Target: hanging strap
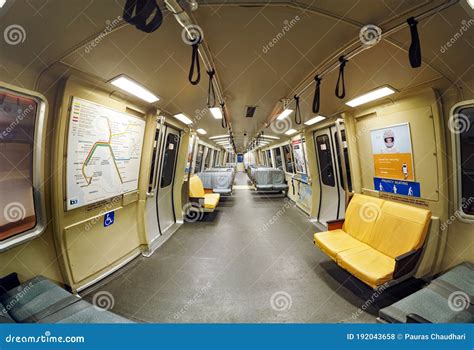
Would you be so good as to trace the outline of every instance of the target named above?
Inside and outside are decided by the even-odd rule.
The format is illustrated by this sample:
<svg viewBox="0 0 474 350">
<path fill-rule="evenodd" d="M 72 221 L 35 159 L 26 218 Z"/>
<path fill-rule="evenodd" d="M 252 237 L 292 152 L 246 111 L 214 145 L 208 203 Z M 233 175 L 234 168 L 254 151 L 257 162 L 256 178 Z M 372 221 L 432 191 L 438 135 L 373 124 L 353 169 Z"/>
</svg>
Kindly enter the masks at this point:
<svg viewBox="0 0 474 350">
<path fill-rule="evenodd" d="M 300 104 L 299 105 L 300 97 L 296 95 L 294 97 L 296 106 L 295 109 L 295 124 L 297 125 L 301 125 L 302 119 L 301 117 Z"/>
<path fill-rule="evenodd" d="M 215 107 L 216 101 L 215 88 L 214 90 L 213 79 L 215 74 L 215 70 L 213 68 L 212 70 L 207 72 L 209 76 L 208 94 L 207 101 L 207 107 L 210 108 Z"/>
<path fill-rule="evenodd" d="M 225 107 L 225 103 L 224 102 L 220 104 L 223 116 L 222 121 L 221 119 L 221 124 L 222 128 L 227 129 L 228 125 L 226 117 Z"/>
<path fill-rule="evenodd" d="M 315 88 L 315 92 L 313 100 L 313 105 L 312 107 L 313 113 L 318 113 L 320 109 L 320 87 L 322 78 L 318 75 L 316 75 L 315 78 L 314 77 L 316 83 Z"/>
<path fill-rule="evenodd" d="M 127 22 L 133 25 L 138 29 L 147 33 L 153 32 L 161 26 L 163 19 L 162 13 L 158 5 L 155 0 L 127 0 L 124 9 L 123 15 L 123 19 Z"/>
<path fill-rule="evenodd" d="M 198 48 L 199 50 L 199 44 L 201 40 L 199 39 L 197 42 L 192 44 L 192 60 L 191 64 L 188 78 L 189 82 L 193 85 L 195 85 L 199 84 L 201 76 L 200 66 L 200 62 Z M 195 72 L 196 69 L 196 78 L 194 78 Z"/>
<path fill-rule="evenodd" d="M 340 99 L 344 98 L 346 94 L 345 87 L 344 70 L 347 62 L 349 62 L 343 57 L 345 56 L 340 56 L 339 59 L 340 65 L 339 70 L 339 74 L 337 82 L 335 91 L 335 95 Z"/>
<path fill-rule="evenodd" d="M 407 22 L 410 28 L 411 38 L 411 44 L 409 50 L 409 57 L 410 63 L 412 68 L 416 68 L 421 66 L 421 60 L 422 62 L 421 53 L 421 48 L 419 36 L 417 27 L 418 21 L 413 17 L 407 18 Z"/>
</svg>

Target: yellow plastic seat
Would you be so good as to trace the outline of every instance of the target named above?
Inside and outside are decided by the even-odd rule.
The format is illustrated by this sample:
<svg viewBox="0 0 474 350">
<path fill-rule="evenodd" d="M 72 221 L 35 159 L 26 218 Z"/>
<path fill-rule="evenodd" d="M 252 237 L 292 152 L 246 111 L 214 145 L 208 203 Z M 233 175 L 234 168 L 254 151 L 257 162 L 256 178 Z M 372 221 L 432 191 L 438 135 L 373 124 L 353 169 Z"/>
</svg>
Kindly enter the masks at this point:
<svg viewBox="0 0 474 350">
<path fill-rule="evenodd" d="M 340 229 L 335 230 L 323 232 L 314 234 L 314 243 L 324 252 L 336 262 L 337 254 L 346 250 L 363 246 L 363 243 L 346 233 Z"/>
<path fill-rule="evenodd" d="M 395 260 L 381 253 L 367 245 L 363 244 L 364 245 L 351 249 L 343 251 L 337 254 L 337 264 L 353 275 L 373 288 L 376 288 L 393 279 L 393 274 L 395 267 Z"/>
<path fill-rule="evenodd" d="M 220 199 L 220 195 L 215 193 L 206 193 L 203 186 L 201 179 L 196 175 L 191 177 L 189 187 L 189 197 L 194 199 L 198 199 L 202 202 L 203 208 L 212 211 L 216 208 L 218 204 Z"/>
<path fill-rule="evenodd" d="M 371 287 L 376 288 L 385 283 L 404 275 L 414 269 L 418 260 L 428 230 L 432 212 L 428 210 L 359 194 L 355 194 L 350 202 L 346 212 L 344 223 L 329 231 L 314 234 L 314 243 L 326 254 L 340 266 Z"/>
</svg>

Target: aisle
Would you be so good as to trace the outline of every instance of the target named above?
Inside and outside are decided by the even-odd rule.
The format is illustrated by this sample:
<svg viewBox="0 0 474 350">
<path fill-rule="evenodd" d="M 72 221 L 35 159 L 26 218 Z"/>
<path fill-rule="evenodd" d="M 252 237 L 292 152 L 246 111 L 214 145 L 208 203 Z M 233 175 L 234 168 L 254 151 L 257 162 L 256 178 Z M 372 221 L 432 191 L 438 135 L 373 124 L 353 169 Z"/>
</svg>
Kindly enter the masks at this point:
<svg viewBox="0 0 474 350">
<path fill-rule="evenodd" d="M 101 289 L 111 293 L 116 303 L 113 311 L 142 322 L 374 322 L 375 316 L 365 313 L 358 315 L 357 310 L 366 300 L 352 291 L 368 293 L 369 289 L 340 269 L 313 245 L 312 237 L 316 229 L 304 214 L 285 198 L 257 194 L 249 189 L 236 189 L 233 196 L 226 198 L 220 203 L 218 213 L 201 222 L 185 224 L 178 232 L 149 258 L 140 258 L 118 277 L 104 285 Z M 237 173 L 236 186 L 246 186 L 248 178 L 245 173 Z M 92 299 L 94 292 L 87 297 Z"/>
</svg>

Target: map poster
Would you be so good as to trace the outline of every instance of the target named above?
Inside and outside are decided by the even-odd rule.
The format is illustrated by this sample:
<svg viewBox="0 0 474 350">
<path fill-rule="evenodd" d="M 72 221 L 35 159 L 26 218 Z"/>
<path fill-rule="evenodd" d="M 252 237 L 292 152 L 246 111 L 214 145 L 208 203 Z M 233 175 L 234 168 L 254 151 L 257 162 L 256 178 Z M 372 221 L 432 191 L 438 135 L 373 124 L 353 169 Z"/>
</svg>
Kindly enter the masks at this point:
<svg viewBox="0 0 474 350">
<path fill-rule="evenodd" d="M 98 104 L 77 98 L 73 98 L 70 114 L 67 151 L 67 202 L 66 209 L 70 210 L 126 193 L 137 190 L 145 125 L 145 121 L 140 118 L 110 109 Z"/>
<path fill-rule="evenodd" d="M 375 177 L 380 178 L 401 180 L 408 181 L 414 181 L 414 173 L 412 149 L 410 128 L 408 123 L 407 123 L 379 129 L 371 130 L 371 141 L 375 172 Z"/>
</svg>

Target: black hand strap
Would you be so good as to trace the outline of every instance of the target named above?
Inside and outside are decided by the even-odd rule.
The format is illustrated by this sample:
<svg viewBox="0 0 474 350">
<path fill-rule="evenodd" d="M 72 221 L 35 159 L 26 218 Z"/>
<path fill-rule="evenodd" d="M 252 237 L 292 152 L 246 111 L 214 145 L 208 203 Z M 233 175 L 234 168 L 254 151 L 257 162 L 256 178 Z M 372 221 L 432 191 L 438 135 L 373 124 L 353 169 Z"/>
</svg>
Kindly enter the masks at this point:
<svg viewBox="0 0 474 350">
<path fill-rule="evenodd" d="M 301 125 L 302 119 L 301 117 L 300 104 L 299 105 L 300 97 L 296 95 L 294 97 L 296 106 L 295 109 L 295 124 L 297 125 Z"/>
<path fill-rule="evenodd" d="M 335 94 L 339 99 L 343 99 L 346 96 L 345 85 L 344 70 L 347 62 L 349 62 L 343 57 L 345 56 L 340 56 L 339 59 L 340 65 L 339 70 L 339 74 L 336 86 L 335 93 Z"/>
<path fill-rule="evenodd" d="M 123 15 L 123 19 L 127 22 L 133 25 L 138 29 L 147 33 L 153 32 L 161 26 L 163 19 L 162 13 L 158 5 L 155 0 L 127 0 L 124 9 Z"/>
<path fill-rule="evenodd" d="M 215 74 L 215 70 L 213 68 L 212 70 L 207 72 L 209 76 L 208 94 L 207 99 L 207 107 L 210 108 L 215 107 L 216 101 L 215 88 L 214 90 L 213 79 Z"/>
<path fill-rule="evenodd" d="M 410 28 L 411 38 L 411 44 L 409 50 L 409 57 L 410 63 L 412 68 L 416 68 L 421 66 L 421 60 L 422 62 L 421 53 L 421 48 L 419 36 L 417 27 L 418 21 L 413 17 L 407 18 L 407 22 Z"/>
<path fill-rule="evenodd" d="M 222 121 L 221 119 L 221 124 L 222 128 L 226 129 L 228 126 L 228 125 L 226 117 L 225 107 L 225 103 L 224 102 L 220 104 L 223 116 Z"/>
<path fill-rule="evenodd" d="M 200 62 L 198 48 L 199 50 L 199 44 L 201 40 L 199 38 L 196 43 L 192 44 L 192 60 L 191 64 L 188 78 L 189 82 L 193 85 L 195 85 L 199 84 L 201 76 L 200 66 Z M 196 69 L 196 78 L 194 78 L 195 72 Z"/>
<path fill-rule="evenodd" d="M 320 109 L 320 88 L 322 77 L 321 79 L 319 75 L 316 75 L 315 78 L 314 77 L 316 83 L 315 88 L 315 92 L 313 100 L 313 104 L 312 107 L 313 113 L 318 113 Z"/>
</svg>

